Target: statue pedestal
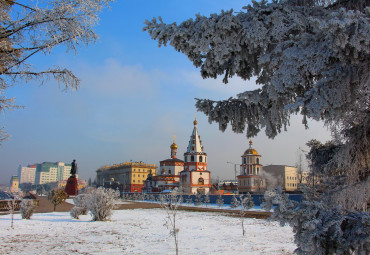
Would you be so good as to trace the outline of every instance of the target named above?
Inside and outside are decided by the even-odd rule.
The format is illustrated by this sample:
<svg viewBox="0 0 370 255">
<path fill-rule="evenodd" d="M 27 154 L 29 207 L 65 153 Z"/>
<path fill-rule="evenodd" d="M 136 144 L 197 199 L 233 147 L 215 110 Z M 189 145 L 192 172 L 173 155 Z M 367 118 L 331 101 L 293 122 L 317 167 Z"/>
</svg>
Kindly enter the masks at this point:
<svg viewBox="0 0 370 255">
<path fill-rule="evenodd" d="M 78 189 L 77 178 L 75 176 L 71 176 L 68 180 L 65 188 L 65 192 L 70 196 L 74 196 L 78 194 L 78 190 L 77 187 Z"/>
</svg>

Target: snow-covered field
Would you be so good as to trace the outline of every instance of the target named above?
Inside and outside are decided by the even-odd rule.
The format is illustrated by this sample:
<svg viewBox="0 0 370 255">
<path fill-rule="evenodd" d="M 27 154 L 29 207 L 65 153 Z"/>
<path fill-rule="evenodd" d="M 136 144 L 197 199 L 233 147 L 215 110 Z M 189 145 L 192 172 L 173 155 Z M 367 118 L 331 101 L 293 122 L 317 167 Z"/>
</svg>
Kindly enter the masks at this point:
<svg viewBox="0 0 370 255">
<path fill-rule="evenodd" d="M 55 213 L 34 214 L 31 220 L 22 220 L 19 214 L 15 214 L 14 229 L 10 228 L 10 215 L 0 215 L 0 254 L 175 254 L 175 249 L 173 238 L 164 224 L 166 213 L 163 209 L 137 209 L 133 210 L 115 210 L 110 222 L 92 222 L 90 215 L 83 216 L 78 220 L 72 219 L 68 213 L 55 212 Z M 281 227 L 275 222 L 269 222 L 265 220 L 245 219 L 246 236 L 243 237 L 239 218 L 229 217 L 214 213 L 206 213 L 178 211 L 177 222 L 179 229 L 179 254 L 292 254 L 296 246 L 293 241 L 292 229 L 287 226 Z"/>
</svg>

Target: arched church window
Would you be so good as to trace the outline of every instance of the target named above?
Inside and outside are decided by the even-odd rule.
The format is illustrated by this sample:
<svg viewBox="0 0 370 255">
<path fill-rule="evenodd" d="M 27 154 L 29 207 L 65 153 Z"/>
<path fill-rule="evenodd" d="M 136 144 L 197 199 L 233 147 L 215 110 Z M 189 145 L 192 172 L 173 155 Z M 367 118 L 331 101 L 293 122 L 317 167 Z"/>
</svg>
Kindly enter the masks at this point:
<svg viewBox="0 0 370 255">
<path fill-rule="evenodd" d="M 259 158 L 255 159 L 257 160 L 257 164 L 261 164 L 259 162 Z"/>
<path fill-rule="evenodd" d="M 243 164 L 246 164 L 246 158 L 243 158 Z"/>
<path fill-rule="evenodd" d="M 198 184 L 200 185 L 204 185 L 204 179 L 202 177 L 198 179 Z"/>
<path fill-rule="evenodd" d="M 192 154 L 191 158 L 191 162 L 194 162 L 194 156 Z"/>
<path fill-rule="evenodd" d="M 199 162 L 202 162 L 203 161 L 202 156 L 199 156 Z"/>
</svg>

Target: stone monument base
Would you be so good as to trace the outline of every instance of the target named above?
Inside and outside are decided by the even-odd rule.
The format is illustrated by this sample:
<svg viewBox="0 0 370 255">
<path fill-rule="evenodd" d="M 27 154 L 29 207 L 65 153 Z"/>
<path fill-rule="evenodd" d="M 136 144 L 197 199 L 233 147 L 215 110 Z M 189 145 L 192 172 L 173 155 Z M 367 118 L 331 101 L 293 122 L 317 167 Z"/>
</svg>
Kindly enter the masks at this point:
<svg viewBox="0 0 370 255">
<path fill-rule="evenodd" d="M 71 176 L 68 180 L 65 188 L 65 192 L 70 196 L 74 196 L 78 194 L 78 189 L 77 178 L 75 176 Z"/>
</svg>

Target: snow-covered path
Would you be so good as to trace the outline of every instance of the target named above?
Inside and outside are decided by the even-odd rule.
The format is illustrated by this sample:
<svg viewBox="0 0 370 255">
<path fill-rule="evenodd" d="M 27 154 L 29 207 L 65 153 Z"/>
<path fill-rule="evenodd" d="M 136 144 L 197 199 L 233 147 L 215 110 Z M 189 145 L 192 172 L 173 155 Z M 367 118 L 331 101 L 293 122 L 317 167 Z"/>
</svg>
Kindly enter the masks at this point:
<svg viewBox="0 0 370 255">
<path fill-rule="evenodd" d="M 138 209 L 134 210 L 115 210 L 111 221 L 105 222 L 91 222 L 91 216 L 82 216 L 79 220 L 71 219 L 69 213 L 54 212 L 54 213 L 34 214 L 31 220 L 22 220 L 19 214 L 15 215 L 14 229 L 10 228 L 10 215 L 0 215 L 0 236 L 1 240 L 0 247 L 0 254 L 175 254 L 173 237 L 169 235 L 169 231 L 164 225 L 165 211 L 161 209 Z M 245 219 L 246 236 L 243 237 L 239 218 L 223 216 L 215 213 L 206 213 L 178 211 L 179 243 L 179 254 L 292 254 L 296 246 L 293 241 L 293 234 L 290 227 L 281 227 L 275 222 L 271 223 L 265 220 Z"/>
</svg>

